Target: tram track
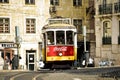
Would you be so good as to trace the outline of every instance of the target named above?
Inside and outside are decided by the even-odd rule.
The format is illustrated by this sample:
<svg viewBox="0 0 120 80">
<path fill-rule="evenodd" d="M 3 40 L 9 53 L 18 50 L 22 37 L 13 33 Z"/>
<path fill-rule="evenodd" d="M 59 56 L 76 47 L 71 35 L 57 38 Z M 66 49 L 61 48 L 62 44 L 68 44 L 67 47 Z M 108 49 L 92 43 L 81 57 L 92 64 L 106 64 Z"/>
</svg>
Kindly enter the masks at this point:
<svg viewBox="0 0 120 80">
<path fill-rule="evenodd" d="M 18 71 L 14 72 L 9 72 L 7 73 L 6 71 L 6 74 L 6 76 L 5 74 L 4 72 L 3 74 L 5 75 L 4 77 L 6 77 L 2 80 L 26 80 L 24 79 L 29 80 L 44 80 L 41 78 L 47 77 L 47 75 L 52 74 L 59 74 L 63 73 L 66 74 L 81 75 L 89 75 L 94 76 L 92 75 L 98 76 L 102 78 L 102 77 L 106 77 L 113 78 L 111 77 L 120 78 L 120 67 L 104 67 L 102 68 L 87 68 L 73 69 L 65 69 L 67 70 L 63 69 L 56 69 L 52 70 L 46 69 L 42 69 L 38 71 L 27 71 L 23 72 L 25 71 L 19 72 L 20 71 L 16 72 Z"/>
</svg>

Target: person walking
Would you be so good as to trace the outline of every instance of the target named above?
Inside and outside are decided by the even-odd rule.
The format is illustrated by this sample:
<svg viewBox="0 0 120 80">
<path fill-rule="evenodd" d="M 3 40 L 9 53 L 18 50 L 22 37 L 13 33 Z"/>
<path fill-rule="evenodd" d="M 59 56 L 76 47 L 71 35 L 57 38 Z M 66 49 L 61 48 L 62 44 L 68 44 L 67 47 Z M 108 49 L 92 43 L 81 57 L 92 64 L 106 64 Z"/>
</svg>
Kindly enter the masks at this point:
<svg viewBox="0 0 120 80">
<path fill-rule="evenodd" d="M 94 61 L 91 57 L 89 58 L 88 67 L 94 67 Z"/>
<path fill-rule="evenodd" d="M 7 55 L 6 57 L 5 55 L 5 59 L 4 68 L 6 70 L 10 69 L 10 60 Z"/>
<path fill-rule="evenodd" d="M 18 69 L 18 65 L 19 61 L 18 63 L 19 60 L 17 55 L 13 55 L 12 62 L 12 68 L 13 70 Z"/>
</svg>

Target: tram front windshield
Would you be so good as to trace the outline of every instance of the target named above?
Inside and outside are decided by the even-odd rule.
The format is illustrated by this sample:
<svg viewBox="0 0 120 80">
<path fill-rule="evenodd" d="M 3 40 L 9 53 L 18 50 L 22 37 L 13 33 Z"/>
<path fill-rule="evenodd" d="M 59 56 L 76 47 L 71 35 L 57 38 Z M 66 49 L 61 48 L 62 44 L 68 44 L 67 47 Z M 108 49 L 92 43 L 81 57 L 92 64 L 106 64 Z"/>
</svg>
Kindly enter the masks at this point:
<svg viewBox="0 0 120 80">
<path fill-rule="evenodd" d="M 56 31 L 56 43 L 59 44 L 65 44 L 65 36 L 64 33 L 65 35 L 64 31 Z"/>
<path fill-rule="evenodd" d="M 48 31 L 47 34 L 47 44 L 50 45 L 54 45 L 54 32 L 52 31 Z"/>
<path fill-rule="evenodd" d="M 73 44 L 74 39 L 73 41 L 74 38 L 73 37 L 73 31 L 65 31 L 67 32 L 63 31 L 55 31 L 57 32 L 52 31 L 48 31 L 47 34 L 47 44 L 49 45 L 53 45 L 58 44 L 56 45 L 60 44 L 64 45 Z M 56 33 L 56 35 L 53 34 Z"/>
</svg>

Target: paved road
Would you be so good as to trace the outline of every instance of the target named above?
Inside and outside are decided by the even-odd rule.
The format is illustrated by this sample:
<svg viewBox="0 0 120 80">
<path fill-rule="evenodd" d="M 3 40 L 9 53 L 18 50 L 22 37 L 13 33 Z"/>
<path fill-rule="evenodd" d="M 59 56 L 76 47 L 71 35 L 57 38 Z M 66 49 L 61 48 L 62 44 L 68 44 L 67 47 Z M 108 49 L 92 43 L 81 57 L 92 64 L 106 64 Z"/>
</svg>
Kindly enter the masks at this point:
<svg viewBox="0 0 120 80">
<path fill-rule="evenodd" d="M 0 80 L 120 80 L 120 67 L 108 67 L 110 68 L 106 67 L 108 68 L 86 68 L 82 69 L 84 68 L 77 70 L 48 70 L 32 71 L 1 71 L 0 74 Z"/>
</svg>

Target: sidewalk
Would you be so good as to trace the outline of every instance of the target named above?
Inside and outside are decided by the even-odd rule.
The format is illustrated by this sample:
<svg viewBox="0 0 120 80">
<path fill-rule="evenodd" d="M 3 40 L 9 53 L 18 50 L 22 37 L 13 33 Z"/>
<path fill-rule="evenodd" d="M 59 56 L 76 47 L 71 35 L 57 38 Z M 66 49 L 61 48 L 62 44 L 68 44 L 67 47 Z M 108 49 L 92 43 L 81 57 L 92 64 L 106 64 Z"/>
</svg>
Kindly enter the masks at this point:
<svg viewBox="0 0 120 80">
<path fill-rule="evenodd" d="M 30 70 L 23 70 L 19 69 L 17 70 L 0 70 L 0 72 L 25 72 Z"/>
<path fill-rule="evenodd" d="M 74 69 L 79 69 L 77 70 L 82 69 L 94 69 L 107 68 L 116 68 L 120 67 L 120 65 L 115 65 L 117 66 L 110 66 L 98 67 L 86 67 L 84 68 L 78 67 Z M 21 72 L 24 71 L 22 72 L 26 71 L 30 71 L 30 70 L 18 69 L 16 70 L 0 70 L 0 72 L 15 72 L 19 71 Z M 41 70 L 42 70 L 42 69 L 41 68 Z M 33 71 L 34 71 L 34 70 L 33 69 Z"/>
<path fill-rule="evenodd" d="M 104 66 L 92 67 L 83 67 L 85 68 L 81 67 L 77 67 L 76 69 L 88 69 L 101 68 L 111 68 L 120 67 L 120 65 L 116 65 L 114 66 Z"/>
</svg>

